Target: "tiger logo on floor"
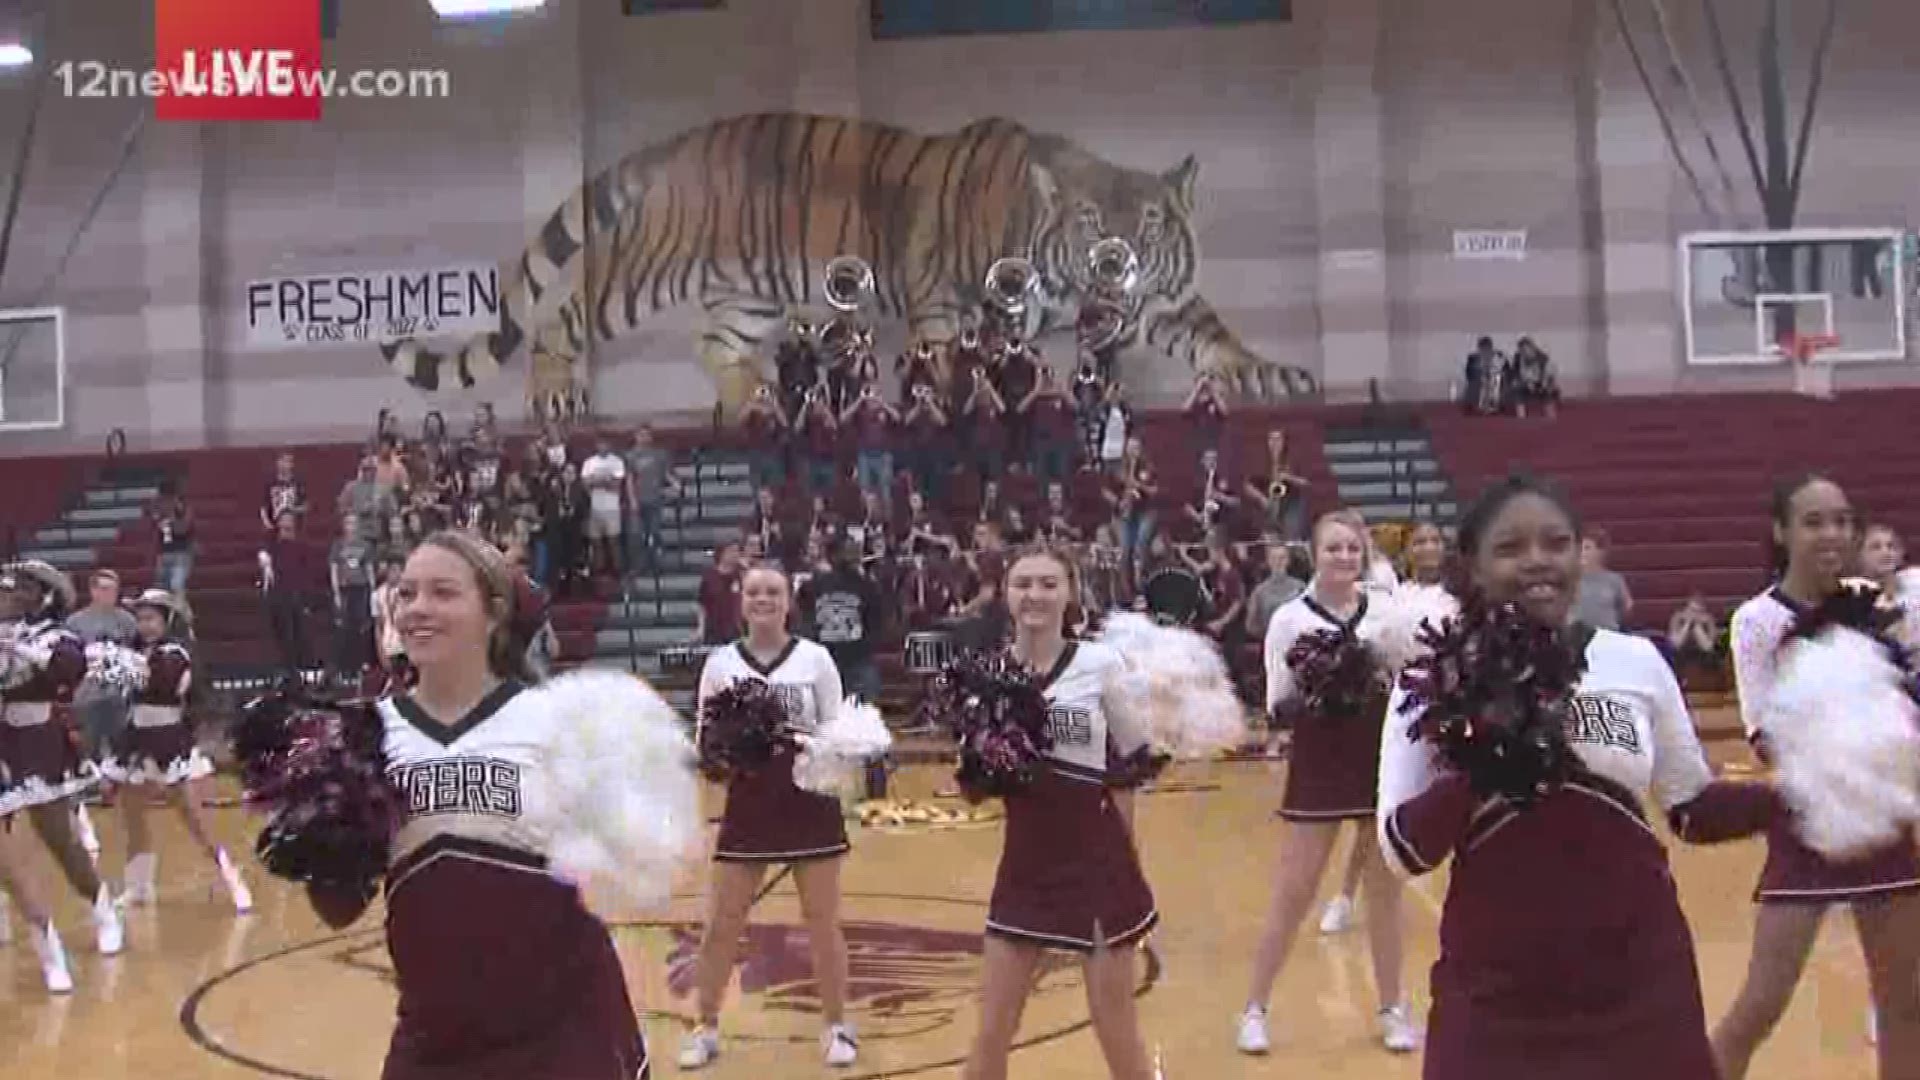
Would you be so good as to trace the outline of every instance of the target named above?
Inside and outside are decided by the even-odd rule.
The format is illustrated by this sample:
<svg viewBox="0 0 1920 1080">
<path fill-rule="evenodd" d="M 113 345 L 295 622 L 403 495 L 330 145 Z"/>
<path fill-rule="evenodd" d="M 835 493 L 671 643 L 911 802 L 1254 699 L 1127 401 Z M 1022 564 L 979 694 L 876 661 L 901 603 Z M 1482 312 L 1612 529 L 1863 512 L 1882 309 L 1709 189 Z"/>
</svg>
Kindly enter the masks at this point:
<svg viewBox="0 0 1920 1080">
<path fill-rule="evenodd" d="M 524 348 L 531 352 L 531 403 L 544 415 L 583 412 L 588 349 L 627 336 L 650 314 L 693 301 L 705 309 L 698 354 L 730 415 L 765 381 L 755 353 L 794 314 L 820 303 L 824 268 L 836 255 L 858 255 L 874 270 L 877 315 L 906 322 L 911 339 L 941 346 L 956 337 L 962 312 L 979 308 L 987 268 L 1002 256 L 1024 256 L 1035 266 L 1039 295 L 1029 335 L 1073 324 L 1089 283 L 1088 251 L 1104 236 L 1126 237 L 1139 256 L 1139 288 L 1118 339 L 1119 350 L 1143 346 L 1259 397 L 1316 393 L 1311 374 L 1261 359 L 1244 345 L 1196 288 L 1199 253 L 1192 221 L 1198 166 L 1191 156 L 1161 175 L 1114 165 L 1061 136 L 1038 133 L 1006 119 L 984 119 L 948 134 L 928 135 L 867 121 L 790 113 L 768 113 L 721 120 L 640 149 L 588 181 L 549 217 L 518 260 L 503 266 L 500 326 L 444 353 L 411 338 L 381 345 L 384 358 L 408 383 L 427 392 L 486 381 Z"/>
</svg>

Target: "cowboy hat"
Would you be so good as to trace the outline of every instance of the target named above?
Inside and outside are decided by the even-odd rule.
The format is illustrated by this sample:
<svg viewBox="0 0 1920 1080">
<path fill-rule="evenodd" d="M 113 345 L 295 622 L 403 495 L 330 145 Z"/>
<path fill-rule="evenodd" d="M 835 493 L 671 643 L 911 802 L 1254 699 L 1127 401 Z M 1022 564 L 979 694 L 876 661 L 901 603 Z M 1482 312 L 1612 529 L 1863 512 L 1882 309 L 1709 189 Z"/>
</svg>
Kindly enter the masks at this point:
<svg viewBox="0 0 1920 1080">
<path fill-rule="evenodd" d="M 165 589 L 151 588 L 144 591 L 126 603 L 130 609 L 153 608 L 161 611 L 170 618 L 180 615 L 183 611 L 181 600 Z"/>
<path fill-rule="evenodd" d="M 34 582 L 46 593 L 59 597 L 65 607 L 71 608 L 76 601 L 76 590 L 69 576 L 57 568 L 41 560 L 27 560 L 10 564 L 0 569 L 0 573 L 4 573 L 8 588 L 17 588 L 27 582 Z"/>
</svg>

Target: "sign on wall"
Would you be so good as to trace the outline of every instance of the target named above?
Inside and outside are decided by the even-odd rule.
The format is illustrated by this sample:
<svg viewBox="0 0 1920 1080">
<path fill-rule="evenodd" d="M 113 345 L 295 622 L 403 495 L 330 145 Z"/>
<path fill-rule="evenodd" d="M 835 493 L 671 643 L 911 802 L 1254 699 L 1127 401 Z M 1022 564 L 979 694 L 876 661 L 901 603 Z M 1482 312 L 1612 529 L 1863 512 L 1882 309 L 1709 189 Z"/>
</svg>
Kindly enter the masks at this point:
<svg viewBox="0 0 1920 1080">
<path fill-rule="evenodd" d="M 1453 234 L 1453 257 L 1458 260 L 1479 261 L 1524 261 L 1527 253 L 1528 230 L 1455 230 Z"/>
<path fill-rule="evenodd" d="M 484 333 L 498 328 L 500 291 L 497 266 L 475 264 L 395 271 L 327 272 L 248 282 L 242 304 L 248 347 L 263 349 L 301 348 L 328 345 L 366 345 L 403 338 Z"/>
</svg>

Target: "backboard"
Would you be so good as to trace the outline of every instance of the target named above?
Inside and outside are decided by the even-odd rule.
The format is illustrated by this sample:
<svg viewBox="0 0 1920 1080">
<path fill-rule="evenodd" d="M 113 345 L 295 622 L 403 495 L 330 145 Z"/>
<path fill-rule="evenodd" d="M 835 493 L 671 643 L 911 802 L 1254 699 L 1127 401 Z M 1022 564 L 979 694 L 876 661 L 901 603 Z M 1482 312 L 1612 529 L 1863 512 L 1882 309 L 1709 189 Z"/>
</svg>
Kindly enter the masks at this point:
<svg viewBox="0 0 1920 1080">
<path fill-rule="evenodd" d="M 1787 360 L 1779 342 L 1790 333 L 1838 336 L 1840 347 L 1819 353 L 1820 363 L 1893 361 L 1907 359 L 1907 264 L 1904 258 L 1904 233 L 1898 229 L 1801 229 L 1765 232 L 1699 232 L 1682 236 L 1679 249 L 1687 362 L 1699 365 L 1771 364 Z"/>
<path fill-rule="evenodd" d="M 59 430 L 64 426 L 66 361 L 65 354 L 66 327 L 63 307 L 25 309 L 0 309 L 0 433 L 15 431 Z"/>
</svg>

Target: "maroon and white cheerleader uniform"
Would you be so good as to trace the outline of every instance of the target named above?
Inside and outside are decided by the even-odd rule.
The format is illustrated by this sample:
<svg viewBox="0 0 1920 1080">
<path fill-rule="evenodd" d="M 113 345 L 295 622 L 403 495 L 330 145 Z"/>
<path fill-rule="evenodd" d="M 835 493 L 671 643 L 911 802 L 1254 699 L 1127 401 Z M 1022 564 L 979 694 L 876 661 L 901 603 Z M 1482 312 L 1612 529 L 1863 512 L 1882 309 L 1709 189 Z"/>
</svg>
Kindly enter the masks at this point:
<svg viewBox="0 0 1920 1080">
<path fill-rule="evenodd" d="M 1143 732 L 1122 730 L 1105 704 L 1106 691 L 1125 663 L 1111 647 L 1096 642 L 1070 642 L 1043 682 L 1054 746 L 1028 789 L 1004 799 L 1006 818 L 1004 845 L 987 916 L 987 932 L 1026 944 L 1077 952 L 1131 946 L 1154 928 L 1159 917 L 1128 826 L 1115 803 L 1108 762 L 1127 758 L 1147 743 Z"/>
<path fill-rule="evenodd" d="M 728 783 L 725 809 L 713 857 L 720 862 L 785 863 L 837 857 L 850 850 L 840 800 L 802 789 L 793 780 L 794 755 L 782 754 L 761 770 L 733 777 Z M 771 663 L 762 665 L 741 640 L 711 653 L 703 666 L 698 693 L 698 703 L 739 681 L 760 681 L 769 684 L 785 708 L 791 728 L 811 732 L 842 706 L 842 680 L 830 654 L 818 643 L 795 636 Z"/>
<path fill-rule="evenodd" d="M 1360 711 L 1343 715 L 1302 714 L 1295 719 L 1285 790 L 1279 815 L 1289 820 L 1306 822 L 1372 818 L 1375 814 L 1381 726 L 1387 696 L 1383 692 Z M 1330 629 L 1358 639 L 1384 657 L 1380 644 L 1387 627 L 1387 602 L 1362 590 L 1355 611 L 1344 620 L 1325 608 L 1310 591 L 1279 607 L 1268 624 L 1264 647 L 1269 715 L 1277 705 L 1284 709 L 1299 693 L 1286 654 L 1304 634 Z"/>
<path fill-rule="evenodd" d="M 1440 954 L 1431 973 L 1432 1000 L 1423 1076 L 1427 1080 L 1619 1080 L 1624 1077 L 1711 1080 L 1717 1075 L 1708 1040 L 1694 951 L 1664 848 L 1645 815 L 1642 799 L 1650 793 L 1682 840 L 1705 843 L 1733 839 L 1765 829 L 1779 808 L 1771 785 L 1713 781 L 1676 679 L 1655 648 L 1644 639 L 1603 630 L 1592 633 L 1567 735 L 1580 766 L 1574 779 L 1523 810 L 1499 797 L 1482 799 L 1428 742 L 1412 742 L 1397 689 L 1382 740 L 1379 836 L 1389 864 L 1404 874 L 1422 874 L 1453 860 L 1440 926 Z"/>
<path fill-rule="evenodd" d="M 101 764 L 101 771 L 116 783 L 168 786 L 210 775 L 214 771 L 210 760 L 196 745 L 184 708 L 192 679 L 192 660 L 188 649 L 180 642 L 165 639 L 143 649 L 148 671 L 146 684 L 135 697 L 131 723 L 121 741 Z"/>
<path fill-rule="evenodd" d="M 396 837 L 385 882 L 387 942 L 399 991 L 396 1025 L 382 1077 L 386 1080 L 632 1080 L 648 1078 L 647 1053 L 608 928 L 585 907 L 577 889 L 549 874 L 544 838 L 522 824 L 526 803 L 553 793 L 527 790 L 543 750 L 557 736 L 553 711 L 516 682 L 502 684 L 455 725 L 437 724 L 408 697 L 388 697 L 377 703 L 390 779 L 404 795 L 407 817 Z"/>
<path fill-rule="evenodd" d="M 81 750 L 71 714 L 71 701 L 86 672 L 86 658 L 81 640 L 56 621 L 33 617 L 0 630 L 0 767 L 0 815 L 66 798 L 96 785 L 99 779 L 99 769 Z"/>
<path fill-rule="evenodd" d="M 1768 834 L 1768 853 L 1754 895 L 1760 903 L 1820 903 L 1847 902 L 1920 890 L 1920 858 L 1911 837 L 1844 862 L 1832 862 L 1812 850 L 1800 838 L 1785 814 Z M 1730 631 L 1738 700 L 1748 736 L 1764 756 L 1766 734 L 1759 724 L 1775 681 L 1783 643 L 1801 608 L 1775 587 L 1741 604 L 1732 617 Z"/>
</svg>

